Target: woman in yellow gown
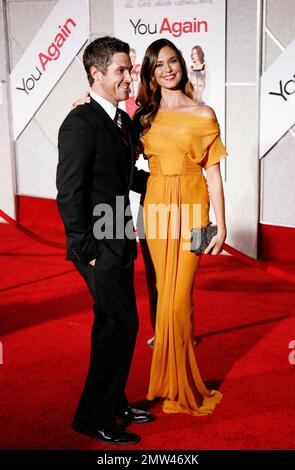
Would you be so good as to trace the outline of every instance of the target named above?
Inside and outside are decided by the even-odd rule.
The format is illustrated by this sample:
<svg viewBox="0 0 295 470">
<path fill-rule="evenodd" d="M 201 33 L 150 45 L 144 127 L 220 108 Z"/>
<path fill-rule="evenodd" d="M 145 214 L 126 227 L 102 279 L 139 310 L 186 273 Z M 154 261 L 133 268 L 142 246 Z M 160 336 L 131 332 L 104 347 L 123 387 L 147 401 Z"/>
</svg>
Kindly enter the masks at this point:
<svg viewBox="0 0 295 470">
<path fill-rule="evenodd" d="M 223 396 L 221 392 L 207 389 L 200 375 L 195 355 L 193 339 L 193 284 L 200 257 L 190 252 L 190 232 L 193 227 L 206 227 L 209 222 L 209 192 L 216 217 L 218 232 L 205 252 L 220 253 L 226 236 L 223 193 L 219 162 L 227 153 L 220 139 L 219 128 L 214 111 L 206 106 L 198 106 L 193 100 L 193 88 L 188 79 L 185 62 L 179 50 L 169 40 L 161 39 L 152 43 L 147 50 L 141 68 L 141 85 L 137 101 L 139 107 L 135 115 L 134 122 L 144 145 L 144 152 L 149 161 L 150 174 L 144 205 L 145 234 L 155 270 L 158 295 L 154 345 L 149 388 L 147 398 L 164 397 L 163 411 L 170 413 L 186 412 L 196 416 L 211 414 Z M 203 167 L 206 171 L 207 182 L 202 172 Z"/>
</svg>

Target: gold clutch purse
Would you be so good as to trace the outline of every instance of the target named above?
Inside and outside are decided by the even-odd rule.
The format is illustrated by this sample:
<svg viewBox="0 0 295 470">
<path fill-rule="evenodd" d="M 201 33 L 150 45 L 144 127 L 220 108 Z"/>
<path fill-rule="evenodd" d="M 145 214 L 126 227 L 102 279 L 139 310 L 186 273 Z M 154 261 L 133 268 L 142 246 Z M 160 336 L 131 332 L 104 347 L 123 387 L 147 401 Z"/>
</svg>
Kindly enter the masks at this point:
<svg viewBox="0 0 295 470">
<path fill-rule="evenodd" d="M 191 236 L 191 249 L 190 251 L 198 255 L 204 252 L 214 236 L 217 235 L 217 225 L 211 223 L 206 227 L 200 228 L 196 228 L 192 229 Z"/>
</svg>

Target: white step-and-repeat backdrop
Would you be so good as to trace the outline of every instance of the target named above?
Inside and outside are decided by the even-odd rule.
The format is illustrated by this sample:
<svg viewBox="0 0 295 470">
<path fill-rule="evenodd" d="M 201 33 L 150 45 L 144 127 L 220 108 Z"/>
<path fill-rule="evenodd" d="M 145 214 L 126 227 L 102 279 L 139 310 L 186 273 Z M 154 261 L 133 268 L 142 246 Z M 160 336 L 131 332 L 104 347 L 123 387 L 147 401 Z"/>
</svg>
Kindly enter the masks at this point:
<svg viewBox="0 0 295 470">
<path fill-rule="evenodd" d="M 41 134 L 36 145 L 32 145 L 32 139 L 28 134 L 31 130 L 31 121 L 55 87 L 66 72 L 74 60 L 81 64 L 81 53 L 90 35 L 90 24 L 89 5 L 87 0 L 59 0 L 51 10 L 15 65 L 10 75 L 10 83 L 12 118 L 12 134 L 16 144 L 18 193 L 32 196 L 56 197 L 55 172 L 57 160 L 57 148 L 53 159 L 52 150 L 47 157 L 43 150 Z M 135 99 L 139 84 L 140 65 L 145 51 L 149 44 L 160 37 L 170 39 L 182 52 L 187 64 L 188 74 L 194 86 L 199 103 L 210 105 L 215 109 L 224 138 L 225 92 L 225 0 L 162 1 L 158 0 L 113 0 L 113 34 L 129 43 L 131 47 L 131 59 L 134 65 L 131 95 L 128 101 L 121 105 L 132 115 L 135 109 Z M 131 200 L 134 217 L 137 217 L 139 198 L 138 194 L 132 193 Z M 43 122 L 39 130 L 44 133 L 45 143 L 48 147 L 48 137 L 57 131 L 43 130 Z M 141 159 L 137 165 L 147 169 L 147 162 Z M 21 156 L 22 149 L 27 149 L 29 144 L 31 148 L 30 152 L 25 151 L 25 159 Z M 74 79 L 81 83 L 81 76 Z M 56 147 L 57 135 L 53 142 Z M 39 119 L 36 124 L 40 126 Z M 65 115 L 67 111 L 65 103 Z"/>
</svg>

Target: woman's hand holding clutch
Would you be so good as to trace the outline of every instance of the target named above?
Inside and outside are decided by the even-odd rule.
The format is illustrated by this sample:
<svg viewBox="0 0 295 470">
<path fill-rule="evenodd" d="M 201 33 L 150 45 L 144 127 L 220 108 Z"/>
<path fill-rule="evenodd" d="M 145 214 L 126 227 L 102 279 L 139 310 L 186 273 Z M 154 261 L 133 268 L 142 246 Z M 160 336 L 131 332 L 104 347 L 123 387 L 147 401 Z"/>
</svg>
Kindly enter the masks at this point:
<svg viewBox="0 0 295 470">
<path fill-rule="evenodd" d="M 208 254 L 217 255 L 221 253 L 223 249 L 223 247 L 226 237 L 226 228 L 219 229 L 218 227 L 217 235 L 214 236 L 204 252 L 204 254 Z"/>
</svg>

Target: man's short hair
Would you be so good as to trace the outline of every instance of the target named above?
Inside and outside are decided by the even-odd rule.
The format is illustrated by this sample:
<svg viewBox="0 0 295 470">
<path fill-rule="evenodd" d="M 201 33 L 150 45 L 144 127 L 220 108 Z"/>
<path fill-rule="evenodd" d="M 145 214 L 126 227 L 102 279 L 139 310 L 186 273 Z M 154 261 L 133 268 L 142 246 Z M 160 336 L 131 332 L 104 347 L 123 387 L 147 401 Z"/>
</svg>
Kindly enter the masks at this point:
<svg viewBox="0 0 295 470">
<path fill-rule="evenodd" d="M 92 86 L 94 81 L 91 75 L 90 70 L 91 66 L 95 66 L 104 74 L 111 62 L 112 57 L 116 53 L 123 53 L 130 54 L 130 47 L 127 43 L 114 37 L 106 36 L 105 37 L 97 38 L 87 46 L 84 52 L 83 57 L 83 62 L 90 86 Z"/>
</svg>

